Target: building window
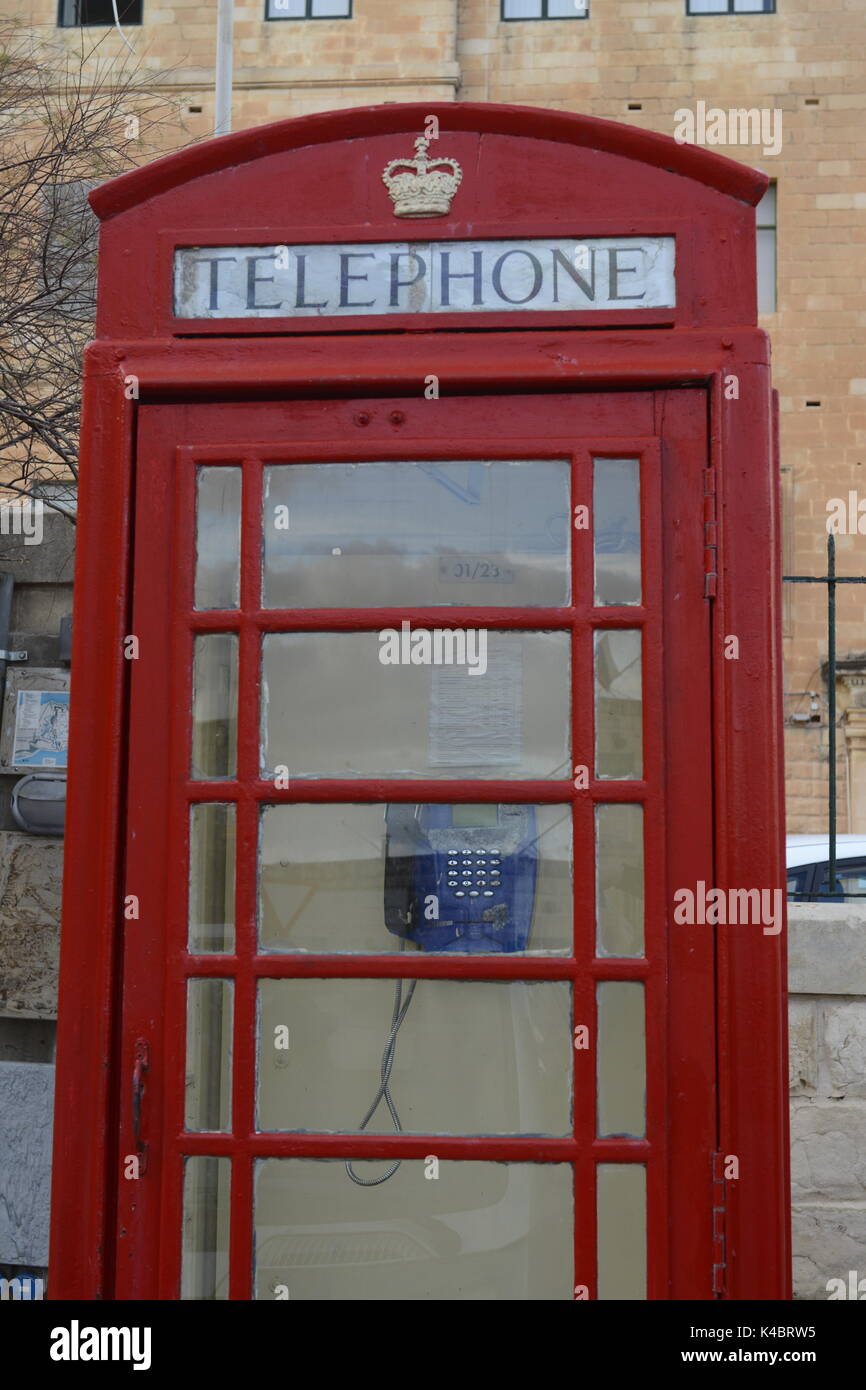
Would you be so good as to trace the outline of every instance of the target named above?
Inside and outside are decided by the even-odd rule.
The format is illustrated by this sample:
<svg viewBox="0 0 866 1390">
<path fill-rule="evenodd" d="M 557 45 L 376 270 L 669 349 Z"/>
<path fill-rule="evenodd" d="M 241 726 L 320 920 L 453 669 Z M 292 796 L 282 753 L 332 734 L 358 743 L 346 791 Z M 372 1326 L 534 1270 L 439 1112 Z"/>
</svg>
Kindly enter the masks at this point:
<svg viewBox="0 0 866 1390">
<path fill-rule="evenodd" d="M 349 18 L 352 14 L 352 0 L 266 0 L 266 12 L 265 16 L 267 20 L 292 20 Z"/>
<path fill-rule="evenodd" d="M 691 15 L 716 14 L 751 14 L 756 13 L 771 14 L 776 12 L 775 0 L 686 0 L 687 14 Z"/>
<path fill-rule="evenodd" d="M 115 26 L 114 8 L 111 0 L 60 0 L 58 23 L 60 27 L 99 26 Z M 141 24 L 143 20 L 143 0 L 117 0 L 117 12 L 121 24 Z"/>
<path fill-rule="evenodd" d="M 589 18 L 589 0 L 502 0 L 501 16 L 504 21 L 523 20 L 556 20 Z"/>
<path fill-rule="evenodd" d="M 771 183 L 756 208 L 758 312 L 762 314 L 773 313 L 777 308 L 776 283 L 776 247 L 777 239 L 776 184 Z"/>
</svg>

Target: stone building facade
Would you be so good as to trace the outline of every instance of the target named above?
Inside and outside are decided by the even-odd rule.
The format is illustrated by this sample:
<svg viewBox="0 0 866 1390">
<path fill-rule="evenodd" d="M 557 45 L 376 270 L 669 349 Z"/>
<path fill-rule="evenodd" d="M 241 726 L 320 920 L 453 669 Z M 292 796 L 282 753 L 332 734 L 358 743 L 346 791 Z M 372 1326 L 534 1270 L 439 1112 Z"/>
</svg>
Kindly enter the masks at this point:
<svg viewBox="0 0 866 1390">
<path fill-rule="evenodd" d="M 772 335 L 779 397 L 786 573 L 824 574 L 829 502 L 863 500 L 862 527 L 866 530 L 866 367 L 858 350 L 866 322 L 866 288 L 862 273 L 866 227 L 866 163 L 861 132 L 866 99 L 866 0 L 647 0 L 289 0 L 235 0 L 234 123 L 236 128 L 332 108 L 411 100 L 507 102 L 573 110 L 675 135 L 679 110 L 778 112 L 782 145 L 718 144 L 719 152 L 763 168 L 775 182 L 775 198 L 766 201 L 763 258 L 764 325 Z M 827 634 L 825 589 L 822 585 L 788 585 L 785 603 L 785 666 L 789 830 L 820 831 L 827 825 Z M 143 68 L 157 73 L 166 96 L 166 121 L 158 136 L 167 149 L 211 135 L 214 115 L 215 0 L 123 0 L 127 13 L 142 19 L 125 30 Z M 837 649 L 846 664 L 839 681 L 839 830 L 866 831 L 866 591 L 853 585 L 839 589 Z M 77 4 L 98 14 L 101 0 L 34 0 L 16 0 L 20 17 L 42 40 L 76 47 L 98 37 L 98 62 L 125 50 L 110 27 L 58 27 L 58 17 L 73 18 Z M 856 516 L 837 540 L 839 573 L 866 574 L 866 544 Z M 311 17 L 344 8 L 348 18 Z M 575 17 L 542 18 L 548 10 Z M 753 12 L 776 2 L 776 13 Z M 308 19 L 278 18 L 306 11 Z"/>
<path fill-rule="evenodd" d="M 714 4 L 711 0 L 575 0 L 573 17 L 545 18 L 562 0 L 353 0 L 347 18 L 314 18 L 314 11 L 342 0 L 287 0 L 285 10 L 303 9 L 310 17 L 279 19 L 280 0 L 236 0 L 234 32 L 234 127 L 239 128 L 318 111 L 388 102 L 471 100 L 536 105 L 586 113 L 673 135 L 683 110 L 766 111 L 781 120 L 781 147 L 766 154 L 764 144 L 719 143 L 718 151 L 767 171 L 775 191 L 762 209 L 762 322 L 772 336 L 778 393 L 786 574 L 820 575 L 826 563 L 828 504 L 844 500 L 847 524 L 837 537 L 839 573 L 866 576 L 866 515 L 858 530 L 860 498 L 866 514 L 866 363 L 860 350 L 866 321 L 866 160 L 861 132 L 866 98 L 866 0 L 776 0 L 778 13 L 735 12 L 757 0 L 717 0 L 724 13 L 688 13 Z M 792 1061 L 796 1291 L 801 1299 L 825 1298 L 826 1279 L 866 1270 L 865 1183 L 861 1159 L 866 1109 L 863 1042 L 865 985 L 847 967 L 863 951 L 863 912 L 837 925 L 835 954 L 826 952 L 825 923 L 798 917 L 792 937 Z M 44 1264 L 44 1200 L 49 1144 L 50 1071 L 56 905 L 43 894 L 38 938 L 28 935 L 33 958 L 24 969 L 4 907 L 28 900 L 26 887 L 0 895 L 0 963 L 15 963 L 22 977 L 0 1002 L 0 1113 L 31 1117 L 0 1133 L 0 1167 L 31 1175 L 8 1190 L 7 1228 L 0 1223 L 0 1271 Z M 791 831 L 822 831 L 827 824 L 827 632 L 825 589 L 818 585 L 786 586 L 784 609 L 788 824 Z M 211 136 L 214 116 L 215 0 L 120 0 L 122 11 L 142 16 L 124 30 L 144 71 L 152 73 L 165 115 L 157 137 L 165 151 Z M 866 831 L 866 587 L 842 586 L 838 598 L 839 830 Z M 43 43 L 78 48 L 99 42 L 92 65 L 126 53 L 112 28 L 57 24 L 98 0 L 14 0 L 7 8 Z M 0 813 L 0 876 L 16 861 L 24 875 L 28 856 Z M 59 570 L 51 583 L 68 586 L 69 570 Z M 504 17 L 520 8 L 531 18 Z"/>
</svg>

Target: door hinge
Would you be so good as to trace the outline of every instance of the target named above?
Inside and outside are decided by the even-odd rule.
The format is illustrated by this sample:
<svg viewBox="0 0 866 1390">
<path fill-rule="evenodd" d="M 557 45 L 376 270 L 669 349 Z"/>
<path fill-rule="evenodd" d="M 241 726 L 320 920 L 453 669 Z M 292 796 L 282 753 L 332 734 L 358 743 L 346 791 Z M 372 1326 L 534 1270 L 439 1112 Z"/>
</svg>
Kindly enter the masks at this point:
<svg viewBox="0 0 866 1390">
<path fill-rule="evenodd" d="M 726 1209 L 725 1155 L 719 1152 L 713 1152 L 712 1160 L 712 1294 L 718 1298 L 725 1296 L 727 1286 Z"/>
<path fill-rule="evenodd" d="M 717 523 L 716 500 L 716 471 L 714 467 L 708 467 L 704 472 L 703 517 L 704 545 L 704 598 L 716 598 L 718 573 L 717 568 Z"/>
</svg>

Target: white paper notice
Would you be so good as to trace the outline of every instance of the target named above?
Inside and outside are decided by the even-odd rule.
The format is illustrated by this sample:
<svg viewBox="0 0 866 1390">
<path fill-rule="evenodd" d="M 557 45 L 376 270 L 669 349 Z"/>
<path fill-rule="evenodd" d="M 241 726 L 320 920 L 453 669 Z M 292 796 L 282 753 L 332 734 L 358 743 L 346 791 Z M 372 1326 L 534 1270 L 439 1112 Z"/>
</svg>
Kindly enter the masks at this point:
<svg viewBox="0 0 866 1390">
<path fill-rule="evenodd" d="M 431 668 L 431 690 L 429 724 L 429 766 L 434 767 L 477 767 L 512 766 L 520 763 L 522 728 L 522 648 L 520 642 L 504 634 L 488 632 L 487 669 L 483 675 L 472 675 L 466 666 L 435 666 Z"/>
</svg>

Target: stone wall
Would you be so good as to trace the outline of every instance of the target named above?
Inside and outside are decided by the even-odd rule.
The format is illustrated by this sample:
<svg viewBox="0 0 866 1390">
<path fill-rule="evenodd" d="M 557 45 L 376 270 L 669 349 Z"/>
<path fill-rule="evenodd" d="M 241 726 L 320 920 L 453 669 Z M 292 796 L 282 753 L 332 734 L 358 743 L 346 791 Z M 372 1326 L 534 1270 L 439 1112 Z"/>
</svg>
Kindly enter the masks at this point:
<svg viewBox="0 0 866 1390">
<path fill-rule="evenodd" d="M 828 1280 L 841 1278 L 848 1286 L 850 1270 L 866 1278 L 866 904 L 789 904 L 790 1070 L 792 1145 L 793 1258 L 795 1299 L 826 1300 Z"/>
<path fill-rule="evenodd" d="M 63 848 L 62 837 L 28 835 L 17 828 L 11 814 L 12 789 L 23 774 L 0 769 L 0 1278 L 28 1272 L 42 1275 L 47 1264 L 55 1033 Z M 41 544 L 27 545 L 14 533 L 0 535 L 0 570 L 13 575 L 15 581 L 9 649 L 27 652 L 27 661 L 7 666 L 6 683 L 15 671 L 61 667 L 60 623 L 71 611 L 75 527 L 64 517 L 45 512 Z M 14 704 L 0 697 L 0 706 L 7 725 L 14 716 Z"/>
<path fill-rule="evenodd" d="M 0 1263 L 19 1274 L 24 1270 L 43 1270 L 47 1264 L 50 1202 L 50 1168 L 54 1067 L 42 1063 L 0 1062 L 0 1259 Z"/>
</svg>

